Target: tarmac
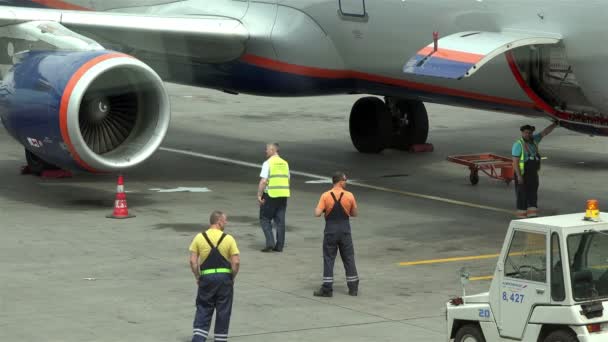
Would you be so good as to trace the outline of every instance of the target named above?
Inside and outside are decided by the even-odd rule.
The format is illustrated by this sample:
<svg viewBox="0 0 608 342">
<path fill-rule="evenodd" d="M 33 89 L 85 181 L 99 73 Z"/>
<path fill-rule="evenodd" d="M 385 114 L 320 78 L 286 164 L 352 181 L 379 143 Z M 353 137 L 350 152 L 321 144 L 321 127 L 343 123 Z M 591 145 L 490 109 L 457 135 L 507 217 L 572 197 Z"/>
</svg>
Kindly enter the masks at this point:
<svg viewBox="0 0 608 342">
<path fill-rule="evenodd" d="M 467 168 L 446 161 L 448 155 L 494 152 L 508 157 L 520 125 L 529 123 L 541 129 L 550 124 L 549 120 L 429 104 L 430 126 L 429 139 L 436 151 L 416 154 L 389 149 L 378 155 L 359 154 L 352 145 L 348 133 L 348 113 L 359 95 L 306 98 L 272 98 L 238 95 L 169 84 L 173 111 L 171 127 L 162 148 L 149 161 L 125 173 L 128 206 L 135 218 L 119 220 L 105 218 L 112 210 L 116 187 L 116 175 L 76 175 L 70 179 L 51 180 L 18 174 L 24 162 L 23 148 L 0 129 L 0 230 L 0 341 L 190 341 L 196 285 L 188 267 L 188 246 L 195 234 L 206 228 L 210 212 L 218 208 L 228 214 L 227 232 L 235 237 L 241 252 L 241 270 L 236 280 L 230 341 L 447 341 L 445 302 L 462 292 L 458 273 L 463 266 L 477 279 L 465 287 L 468 294 L 488 290 L 497 258 L 483 256 L 499 253 L 515 204 L 514 186 L 482 175 L 478 186 L 470 185 Z M 599 199 L 600 209 L 608 205 L 604 184 L 608 181 L 608 139 L 587 137 L 558 128 L 540 144 L 543 160 L 539 206 L 541 215 L 583 212 L 587 198 Z M 321 284 L 323 220 L 312 215 L 320 194 L 330 187 L 326 180 L 336 169 L 346 171 L 353 184 L 348 186 L 359 202 L 360 216 L 352 220 L 357 267 L 361 278 L 359 296 L 348 296 L 342 263 L 336 260 L 334 298 L 317 298 L 311 294 Z M 266 142 L 279 141 L 282 155 L 292 168 L 292 192 L 287 211 L 287 238 L 284 253 L 261 253 L 263 235 L 259 225 L 256 190 Z M 407 266 L 403 263 L 418 261 L 427 263 Z M 474 257 L 464 261 L 440 259 Z"/>
</svg>

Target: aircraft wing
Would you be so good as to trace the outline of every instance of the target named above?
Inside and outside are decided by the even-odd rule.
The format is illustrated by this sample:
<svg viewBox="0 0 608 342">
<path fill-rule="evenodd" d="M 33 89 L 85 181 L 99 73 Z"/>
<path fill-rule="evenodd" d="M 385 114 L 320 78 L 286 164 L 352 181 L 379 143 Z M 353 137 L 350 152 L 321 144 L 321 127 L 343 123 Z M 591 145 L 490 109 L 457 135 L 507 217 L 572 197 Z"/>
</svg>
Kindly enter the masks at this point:
<svg viewBox="0 0 608 342">
<path fill-rule="evenodd" d="M 471 76 L 485 64 L 497 56 L 509 50 L 523 46 L 547 44 L 555 44 L 559 42 L 561 37 L 549 34 L 534 34 L 516 31 L 512 32 L 491 32 L 472 31 L 468 32 L 461 32 L 437 39 L 437 50 L 435 50 L 435 41 L 417 52 L 403 67 L 403 71 L 410 74 L 453 79 L 458 79 Z"/>
<path fill-rule="evenodd" d="M 239 20 L 227 17 L 213 16 L 200 16 L 168 17 L 108 12 L 94 12 L 59 10 L 44 10 L 3 6 L 0 12 L 0 26 L 8 26 L 33 21 L 56 22 L 82 35 L 89 37 L 105 47 L 127 53 L 138 54 L 146 53 L 188 58 L 201 63 L 217 63 L 226 62 L 237 59 L 244 53 L 249 36 L 248 31 Z"/>
</svg>

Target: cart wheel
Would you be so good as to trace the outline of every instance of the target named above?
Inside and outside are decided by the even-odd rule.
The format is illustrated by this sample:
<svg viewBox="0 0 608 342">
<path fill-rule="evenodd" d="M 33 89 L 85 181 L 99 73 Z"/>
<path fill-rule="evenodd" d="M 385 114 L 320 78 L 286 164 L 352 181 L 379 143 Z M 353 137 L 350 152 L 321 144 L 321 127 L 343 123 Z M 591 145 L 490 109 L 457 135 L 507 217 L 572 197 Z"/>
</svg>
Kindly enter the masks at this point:
<svg viewBox="0 0 608 342">
<path fill-rule="evenodd" d="M 477 172 L 471 172 L 470 176 L 469 178 L 472 185 L 474 185 L 478 184 L 479 180 L 479 177 Z"/>
<path fill-rule="evenodd" d="M 469 324 L 465 325 L 458 329 L 453 342 L 486 342 L 485 338 L 480 328 L 475 325 Z"/>
</svg>

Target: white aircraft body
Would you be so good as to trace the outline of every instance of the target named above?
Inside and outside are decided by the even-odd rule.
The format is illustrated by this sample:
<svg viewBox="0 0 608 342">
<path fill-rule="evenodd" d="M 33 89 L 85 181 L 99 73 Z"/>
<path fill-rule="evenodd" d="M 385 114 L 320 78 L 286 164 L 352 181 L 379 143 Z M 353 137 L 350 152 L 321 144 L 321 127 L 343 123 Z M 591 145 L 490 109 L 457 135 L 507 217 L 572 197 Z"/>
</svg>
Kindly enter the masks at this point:
<svg viewBox="0 0 608 342">
<path fill-rule="evenodd" d="M 307 96 L 337 94 L 370 94 L 354 102 L 349 121 L 352 143 L 361 152 L 376 153 L 388 147 L 401 149 L 426 142 L 429 124 L 424 101 L 552 118 L 570 130 L 592 135 L 608 135 L 608 91 L 603 83 L 608 77 L 608 46 L 603 21 L 608 8 L 607 1 L 485 0 L 196 0 L 187 1 L 145 0 L 0 0 L 0 117 L 8 132 L 24 146 L 30 167 L 39 170 L 52 166 L 93 172 L 111 172 L 135 166 L 154 154 L 166 135 L 171 111 L 163 81 L 216 89 L 235 94 L 243 93 L 267 96 Z"/>
</svg>

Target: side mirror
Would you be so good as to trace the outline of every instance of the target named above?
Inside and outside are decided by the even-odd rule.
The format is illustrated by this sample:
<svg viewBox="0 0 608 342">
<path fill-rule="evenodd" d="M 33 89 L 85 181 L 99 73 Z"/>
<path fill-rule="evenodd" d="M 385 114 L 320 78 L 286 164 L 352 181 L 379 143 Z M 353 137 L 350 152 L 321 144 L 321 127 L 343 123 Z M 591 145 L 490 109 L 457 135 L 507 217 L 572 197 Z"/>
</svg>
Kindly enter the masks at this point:
<svg viewBox="0 0 608 342">
<path fill-rule="evenodd" d="M 467 283 L 468 285 L 470 274 L 466 268 L 464 267 L 460 269 L 460 280 L 462 288 L 462 300 L 464 305 L 466 294 L 466 289 L 465 287 Z"/>
<path fill-rule="evenodd" d="M 461 284 L 463 287 L 469 283 L 470 274 L 466 268 L 464 267 L 460 269 L 460 280 Z"/>
</svg>

